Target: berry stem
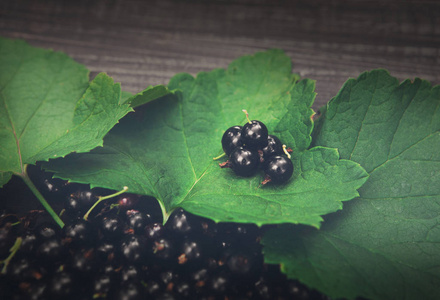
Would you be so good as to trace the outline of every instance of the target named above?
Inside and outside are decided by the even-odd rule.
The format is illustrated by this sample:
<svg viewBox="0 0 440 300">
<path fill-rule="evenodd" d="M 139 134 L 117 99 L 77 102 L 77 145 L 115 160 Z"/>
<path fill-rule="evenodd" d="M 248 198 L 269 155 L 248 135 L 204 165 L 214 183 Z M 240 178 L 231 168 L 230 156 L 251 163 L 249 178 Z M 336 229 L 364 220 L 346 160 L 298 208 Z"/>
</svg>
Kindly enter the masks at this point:
<svg viewBox="0 0 440 300">
<path fill-rule="evenodd" d="M 62 228 L 64 227 L 64 223 L 60 218 L 58 215 L 52 208 L 35 186 L 29 177 L 27 173 L 27 165 L 28 167 L 27 163 L 24 167 L 23 173 L 17 175 L 21 177 L 25 183 L 33 193 L 56 223 Z"/>
<path fill-rule="evenodd" d="M 288 150 L 285 148 L 287 148 L 286 145 L 283 145 L 283 150 L 286 155 L 290 160 L 291 156 L 292 155 L 290 155 Z"/>
<path fill-rule="evenodd" d="M 226 154 L 223 152 L 222 154 L 218 156 L 213 158 L 213 160 L 217 160 L 225 156 Z"/>
<path fill-rule="evenodd" d="M 225 161 L 227 162 L 219 163 L 219 167 L 222 168 L 229 168 L 230 166 L 229 161 Z"/>
<path fill-rule="evenodd" d="M 14 257 L 16 253 L 20 248 L 22 242 L 22 238 L 18 236 L 14 244 L 10 249 L 10 253 L 8 257 L 2 261 L 0 261 L 1 264 L 3 264 L 3 267 L 1 271 L 1 274 L 6 274 L 7 270 L 7 267 L 12 258 Z"/>
<path fill-rule="evenodd" d="M 98 199 L 93 205 L 87 212 L 82 219 L 87 220 L 89 215 L 91 212 L 101 201 L 109 199 L 119 195 L 127 191 L 128 189 L 127 185 L 126 187 L 125 185 L 122 190 L 112 194 L 105 196 L 99 196 Z"/>
<path fill-rule="evenodd" d="M 253 124 L 252 123 L 249 118 L 249 114 L 248 114 L 247 110 L 243 109 L 242 111 L 246 114 L 246 117 L 249 124 Z"/>
<path fill-rule="evenodd" d="M 268 183 L 272 181 L 271 180 L 270 176 L 269 176 L 266 174 L 263 181 L 262 180 L 261 184 L 264 185 Z"/>
</svg>

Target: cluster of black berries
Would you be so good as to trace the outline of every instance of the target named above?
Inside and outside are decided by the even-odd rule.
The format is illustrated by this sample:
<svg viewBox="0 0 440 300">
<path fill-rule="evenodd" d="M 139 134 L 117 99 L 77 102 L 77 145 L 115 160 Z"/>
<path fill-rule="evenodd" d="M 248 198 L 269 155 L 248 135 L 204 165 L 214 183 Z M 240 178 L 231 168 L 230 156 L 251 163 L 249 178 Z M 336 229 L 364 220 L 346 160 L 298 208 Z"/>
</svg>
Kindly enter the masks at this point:
<svg viewBox="0 0 440 300">
<path fill-rule="evenodd" d="M 270 182 L 277 183 L 284 183 L 288 181 L 293 173 L 293 165 L 290 159 L 290 155 L 277 136 L 267 134 L 268 130 L 263 122 L 255 120 L 250 121 L 246 110 L 243 110 L 246 114 L 248 121 L 244 126 L 234 126 L 227 129 L 222 138 L 222 146 L 225 153 L 228 157 L 227 162 L 219 164 L 222 167 L 227 167 L 232 169 L 237 175 L 246 177 L 253 176 L 261 166 L 265 174 L 265 178 L 262 184 Z"/>
<path fill-rule="evenodd" d="M 0 210 L 0 263 L 0 299 L 50 299 L 105 299 L 124 300 L 147 299 L 328 299 L 296 281 L 286 279 L 277 266 L 264 264 L 259 241 L 264 229 L 250 224 L 218 223 L 188 213 L 181 209 L 176 209 L 169 218 L 166 224 L 162 226 L 160 209 L 154 199 L 127 194 L 100 202 L 85 221 L 83 217 L 96 200 L 96 194 L 103 195 L 111 192 L 103 189 L 90 189 L 86 186 L 45 179 L 44 183 L 47 188 L 43 193 L 46 198 L 57 211 L 63 211 L 61 217 L 65 224 L 62 229 L 52 221 L 44 211 L 26 211 L 21 217 L 15 212 Z M 20 201 L 14 193 L 8 194 L 0 189 L 1 206 L 9 202 Z"/>
</svg>

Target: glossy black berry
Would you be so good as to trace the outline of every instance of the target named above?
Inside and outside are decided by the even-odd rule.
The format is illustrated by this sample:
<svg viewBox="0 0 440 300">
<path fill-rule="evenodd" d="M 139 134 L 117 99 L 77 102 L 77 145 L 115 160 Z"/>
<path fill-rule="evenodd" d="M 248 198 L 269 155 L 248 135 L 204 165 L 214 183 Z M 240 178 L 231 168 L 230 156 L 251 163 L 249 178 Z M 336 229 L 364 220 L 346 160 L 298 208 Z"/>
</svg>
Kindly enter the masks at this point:
<svg viewBox="0 0 440 300">
<path fill-rule="evenodd" d="M 0 228 L 0 260 L 5 258 L 9 255 L 10 251 L 9 250 L 13 245 L 15 241 L 14 236 L 11 229 L 12 225 L 10 223 Z"/>
<path fill-rule="evenodd" d="M 152 254 L 153 258 L 159 258 L 157 259 L 167 260 L 174 256 L 175 249 L 173 243 L 170 239 L 166 238 L 160 238 L 152 243 L 152 245 L 150 249 L 150 254 Z"/>
<path fill-rule="evenodd" d="M 151 240 L 155 240 L 159 238 L 163 235 L 165 230 L 163 225 L 159 223 L 152 223 L 154 224 L 150 224 L 145 227 L 145 235 L 147 239 Z"/>
<path fill-rule="evenodd" d="M 65 249 L 61 241 L 62 240 L 56 239 L 58 238 L 53 238 L 43 241 L 36 250 L 36 255 L 38 260 L 39 259 L 45 261 L 55 262 L 63 257 L 65 253 Z"/>
<path fill-rule="evenodd" d="M 226 130 L 226 131 L 223 135 L 222 140 L 222 144 L 223 150 L 228 157 L 230 154 L 235 148 L 243 146 L 242 137 L 241 138 L 242 132 L 242 127 L 240 126 L 233 126 Z"/>
<path fill-rule="evenodd" d="M 96 259 L 94 251 L 91 249 L 86 250 L 82 249 L 77 251 L 70 256 L 69 257 L 69 261 L 67 265 L 65 265 L 65 268 L 80 272 L 85 272 L 89 273 L 95 270 L 96 269 L 97 259 Z"/>
<path fill-rule="evenodd" d="M 274 156 L 270 158 L 265 163 L 264 170 L 266 174 L 270 179 L 270 182 L 277 183 L 284 183 L 289 180 L 293 173 L 293 163 L 288 157 L 284 156 Z"/>
<path fill-rule="evenodd" d="M 91 223 L 83 219 L 77 219 L 70 223 L 65 225 L 63 229 L 64 242 L 72 246 L 77 246 L 92 245 L 95 241 L 95 231 Z"/>
<path fill-rule="evenodd" d="M 111 286 L 111 277 L 107 274 L 101 274 L 94 278 L 93 287 L 93 295 L 96 297 L 103 297 L 103 298 L 109 293 Z"/>
<path fill-rule="evenodd" d="M 124 282 L 120 287 L 117 293 L 113 294 L 111 299 L 118 300 L 138 300 L 145 299 L 144 296 L 144 289 L 141 283 L 140 283 L 136 281 L 134 282 Z"/>
<path fill-rule="evenodd" d="M 128 210 L 126 213 L 128 223 L 129 227 L 133 230 L 135 234 L 142 234 L 146 226 L 151 223 L 151 216 L 148 214 L 146 214 L 136 210 Z"/>
<path fill-rule="evenodd" d="M 73 193 L 68 197 L 67 196 L 65 204 L 66 216 L 74 218 L 84 214 L 92 205 L 96 202 L 97 198 L 92 191 L 87 189 L 88 190 L 80 190 Z"/>
<path fill-rule="evenodd" d="M 114 244 L 108 241 L 101 241 L 96 247 L 95 256 L 96 254 L 97 260 L 98 260 L 103 263 L 108 262 L 114 260 L 116 255 L 117 249 L 116 249 Z"/>
<path fill-rule="evenodd" d="M 41 224 L 34 230 L 37 238 L 40 240 L 48 240 L 54 238 L 58 236 L 60 232 L 60 228 L 55 224 L 46 222 Z"/>
<path fill-rule="evenodd" d="M 145 239 L 141 236 L 133 235 L 129 235 L 123 238 L 120 246 L 120 250 L 123 258 L 125 261 L 133 263 L 135 262 L 139 262 L 143 260 L 146 248 L 146 243 Z"/>
<path fill-rule="evenodd" d="M 120 218 L 116 215 L 112 214 L 108 214 L 101 219 L 98 224 L 98 227 L 104 238 L 109 239 L 118 239 L 122 237 L 124 233 L 124 224 Z"/>
<path fill-rule="evenodd" d="M 268 142 L 267 146 L 261 149 L 263 154 L 263 159 L 266 160 L 270 157 L 272 156 L 279 155 L 283 155 L 284 153 L 283 149 L 283 145 L 279 138 L 273 135 L 269 135 L 268 138 Z"/>
<path fill-rule="evenodd" d="M 189 260 L 190 261 L 194 261 L 200 259 L 202 255 L 201 247 L 201 243 L 198 242 L 194 240 L 190 240 L 188 239 L 183 242 L 180 248 L 181 257 L 184 258 L 184 263 Z"/>
<path fill-rule="evenodd" d="M 268 130 L 266 126 L 262 122 L 254 120 L 249 123 L 245 124 L 242 129 L 242 139 L 243 143 L 247 148 L 254 149 L 261 149 L 267 146 L 268 142 Z"/>
<path fill-rule="evenodd" d="M 119 209 L 126 210 L 132 209 L 135 207 L 139 200 L 139 196 L 131 194 L 125 194 L 123 195 L 118 198 Z"/>
<path fill-rule="evenodd" d="M 27 232 L 23 234 L 22 238 L 22 242 L 20 246 L 20 252 L 26 255 L 33 255 L 35 250 L 37 246 L 37 236 L 32 232 Z"/>
<path fill-rule="evenodd" d="M 259 164 L 260 160 L 260 157 L 257 151 L 248 149 L 243 147 L 238 147 L 230 154 L 229 159 L 229 166 L 237 175 L 247 177 L 254 175 L 258 169 Z"/>
<path fill-rule="evenodd" d="M 76 285 L 75 277 L 70 273 L 62 271 L 54 275 L 50 283 L 50 287 L 49 292 L 51 297 L 49 298 L 54 299 L 61 299 L 62 297 L 66 297 L 70 299 L 75 290 L 75 283 Z"/>
</svg>

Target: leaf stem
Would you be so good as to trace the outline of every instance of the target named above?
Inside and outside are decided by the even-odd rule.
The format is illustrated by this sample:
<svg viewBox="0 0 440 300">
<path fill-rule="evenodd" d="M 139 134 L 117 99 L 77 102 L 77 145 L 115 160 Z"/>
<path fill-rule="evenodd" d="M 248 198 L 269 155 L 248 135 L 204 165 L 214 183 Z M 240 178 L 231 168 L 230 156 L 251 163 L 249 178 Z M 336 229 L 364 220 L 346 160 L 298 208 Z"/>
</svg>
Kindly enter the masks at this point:
<svg viewBox="0 0 440 300">
<path fill-rule="evenodd" d="M 158 201 L 161 211 L 162 211 L 163 221 L 163 225 L 165 225 L 171 213 L 167 213 L 166 209 L 162 201 L 158 199 L 156 200 Z"/>
<path fill-rule="evenodd" d="M 126 187 L 125 185 L 122 190 L 112 194 L 105 196 L 99 196 L 98 199 L 93 205 L 87 212 L 82 219 L 87 220 L 89 215 L 92 211 L 98 204 L 104 200 L 106 200 L 114 197 L 126 192 L 128 189 L 127 185 Z"/>
<path fill-rule="evenodd" d="M 27 164 L 24 165 L 23 173 L 21 174 L 16 174 L 18 175 L 22 178 L 25 183 L 37 198 L 45 209 L 58 225 L 62 228 L 64 227 L 64 223 L 60 218 L 58 215 L 52 208 L 35 186 L 29 177 L 27 173 Z"/>
</svg>

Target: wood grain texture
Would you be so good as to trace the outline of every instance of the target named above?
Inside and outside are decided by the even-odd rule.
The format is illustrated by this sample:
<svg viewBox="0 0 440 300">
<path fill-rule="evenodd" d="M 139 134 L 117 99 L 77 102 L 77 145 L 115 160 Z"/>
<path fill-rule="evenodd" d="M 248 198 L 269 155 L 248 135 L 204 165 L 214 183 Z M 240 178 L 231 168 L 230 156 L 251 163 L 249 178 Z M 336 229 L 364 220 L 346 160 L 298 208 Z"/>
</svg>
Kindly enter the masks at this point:
<svg viewBox="0 0 440 300">
<path fill-rule="evenodd" d="M 229 62 L 239 56 L 270 48 L 281 48 L 291 57 L 294 64 L 294 71 L 305 77 L 315 79 L 318 93 L 314 108 L 321 106 L 334 96 L 348 77 L 356 77 L 363 71 L 378 68 L 386 68 L 399 79 L 419 77 L 429 80 L 434 84 L 440 83 L 440 1 L 362 1 L 327 0 L 309 1 L 269 1 L 245 0 L 237 1 L 217 0 L 193 1 L 173 0 L 152 1 L 132 0 L 60 1 L 5 0 L 0 3 L 0 36 L 25 39 L 32 45 L 63 51 L 88 67 L 95 74 L 104 70 L 122 84 L 123 89 L 135 93 L 149 85 L 166 84 L 175 73 L 186 72 L 194 75 L 198 72 L 227 66 Z"/>
</svg>

